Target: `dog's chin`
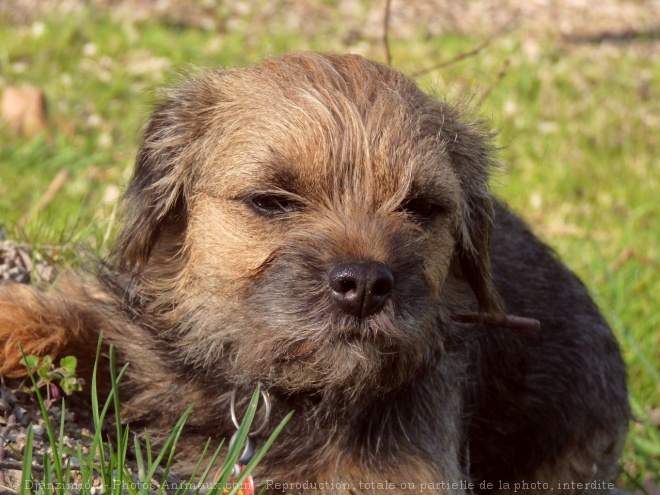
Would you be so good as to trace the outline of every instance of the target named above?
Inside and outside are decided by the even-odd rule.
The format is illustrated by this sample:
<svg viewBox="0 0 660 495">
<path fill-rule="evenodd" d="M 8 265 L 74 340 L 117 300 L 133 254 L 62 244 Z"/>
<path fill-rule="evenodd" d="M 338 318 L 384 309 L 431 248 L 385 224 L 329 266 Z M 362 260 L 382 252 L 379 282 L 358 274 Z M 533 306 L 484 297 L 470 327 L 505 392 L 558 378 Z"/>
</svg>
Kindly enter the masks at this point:
<svg viewBox="0 0 660 495">
<path fill-rule="evenodd" d="M 232 344 L 233 357 L 229 374 L 238 383 L 260 382 L 268 388 L 289 396 L 303 394 L 329 398 L 348 402 L 361 401 L 368 397 L 377 397 L 399 389 L 429 371 L 435 364 L 441 352 L 441 342 L 430 336 L 438 333 L 436 324 L 430 317 L 427 321 L 403 322 L 389 311 L 363 321 L 343 317 L 330 318 L 315 326 L 293 321 L 284 328 L 278 328 L 266 319 L 261 322 L 262 335 L 269 336 L 257 342 L 237 337 Z M 299 331 L 293 334 L 290 330 L 298 325 Z"/>
<path fill-rule="evenodd" d="M 228 335 L 230 364 L 227 376 L 232 382 L 247 385 L 257 382 L 288 395 L 308 394 L 332 398 L 336 401 L 359 401 L 371 396 L 380 396 L 401 388 L 436 366 L 443 347 L 442 333 L 438 329 L 437 305 L 426 296 L 422 278 L 409 276 L 408 283 L 401 283 L 399 289 L 379 312 L 363 319 L 348 315 L 335 305 L 325 289 L 317 283 L 318 277 L 309 277 L 309 284 L 295 284 L 286 278 L 287 270 L 269 278 L 249 296 L 242 309 L 249 331 L 235 329 Z M 290 287 L 296 287 L 296 292 L 292 293 Z"/>
</svg>

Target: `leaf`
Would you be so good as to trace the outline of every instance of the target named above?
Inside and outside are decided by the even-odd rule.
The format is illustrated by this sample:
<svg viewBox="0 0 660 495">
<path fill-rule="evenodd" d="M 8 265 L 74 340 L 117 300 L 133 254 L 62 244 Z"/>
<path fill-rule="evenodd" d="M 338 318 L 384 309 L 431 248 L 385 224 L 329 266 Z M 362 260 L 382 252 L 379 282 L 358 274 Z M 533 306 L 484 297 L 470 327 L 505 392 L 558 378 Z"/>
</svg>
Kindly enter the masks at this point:
<svg viewBox="0 0 660 495">
<path fill-rule="evenodd" d="M 69 379 L 63 378 L 60 382 L 60 387 L 62 390 L 66 395 L 70 395 L 73 391 L 73 387 L 71 382 Z"/>
<path fill-rule="evenodd" d="M 48 381 L 52 380 L 53 376 L 52 371 L 53 367 L 53 363 L 46 363 L 44 358 L 44 362 L 41 363 L 41 365 L 37 371 L 37 375 L 38 375 L 46 381 L 48 382 Z"/>
<path fill-rule="evenodd" d="M 66 356 L 60 360 L 60 365 L 65 371 L 67 375 L 75 375 L 77 366 L 77 358 L 74 356 Z"/>
<path fill-rule="evenodd" d="M 35 368 L 38 364 L 39 362 L 39 358 L 35 355 L 27 355 L 29 356 L 25 356 L 25 358 L 21 360 L 22 364 L 26 366 L 27 368 L 31 370 Z"/>
<path fill-rule="evenodd" d="M 38 368 L 37 372 L 38 376 L 39 376 L 47 381 L 51 379 L 52 378 L 51 373 L 52 364 L 42 363 L 40 367 Z"/>
<path fill-rule="evenodd" d="M 60 386 L 66 395 L 70 395 L 74 392 L 82 391 L 82 380 L 79 380 L 73 377 L 63 378 L 60 382 Z"/>
</svg>

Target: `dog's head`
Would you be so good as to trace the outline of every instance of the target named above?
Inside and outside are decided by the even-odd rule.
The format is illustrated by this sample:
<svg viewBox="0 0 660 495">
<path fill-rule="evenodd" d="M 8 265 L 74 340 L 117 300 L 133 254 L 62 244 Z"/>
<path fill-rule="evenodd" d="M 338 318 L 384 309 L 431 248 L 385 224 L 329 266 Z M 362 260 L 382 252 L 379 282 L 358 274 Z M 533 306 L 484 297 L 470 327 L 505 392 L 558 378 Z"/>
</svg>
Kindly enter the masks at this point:
<svg viewBox="0 0 660 495">
<path fill-rule="evenodd" d="M 433 364 L 443 349 L 442 325 L 447 322 L 446 285 L 451 277 L 461 279 L 474 295 L 480 311 L 497 312 L 502 309 L 490 276 L 489 241 L 493 208 L 487 184 L 489 170 L 493 165 L 488 131 L 466 119 L 458 109 L 420 92 L 415 83 L 396 71 L 360 57 L 294 53 L 249 68 L 205 73 L 170 91 L 150 120 L 125 199 L 126 220 L 114 252 L 115 269 L 136 279 L 133 306 L 175 352 L 173 361 L 207 376 L 223 372 L 234 382 L 263 382 L 268 386 L 288 391 L 340 389 L 353 393 L 367 385 L 375 391 L 398 387 Z"/>
</svg>

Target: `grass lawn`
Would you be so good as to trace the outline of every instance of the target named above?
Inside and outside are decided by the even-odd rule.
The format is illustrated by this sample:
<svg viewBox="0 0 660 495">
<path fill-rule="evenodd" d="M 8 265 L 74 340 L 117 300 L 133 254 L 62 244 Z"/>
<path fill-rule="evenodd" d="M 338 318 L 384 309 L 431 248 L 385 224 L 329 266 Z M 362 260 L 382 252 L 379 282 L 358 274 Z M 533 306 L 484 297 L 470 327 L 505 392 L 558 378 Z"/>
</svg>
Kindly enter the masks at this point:
<svg viewBox="0 0 660 495">
<path fill-rule="evenodd" d="M 453 98 L 467 94 L 481 104 L 481 112 L 502 130 L 498 138 L 505 170 L 493 179 L 493 187 L 584 280 L 617 334 L 629 367 L 631 401 L 640 420 L 634 424 L 623 462 L 623 485 L 631 489 L 649 478 L 660 484 L 660 267 L 660 84 L 659 41 L 642 37 L 621 42 L 569 42 L 554 34 L 515 28 L 493 36 L 415 33 L 390 38 L 394 66 L 410 74 L 489 42 L 474 55 L 418 77 L 421 86 Z M 33 138 L 17 136 L 0 121 L 0 225 L 6 237 L 41 244 L 85 245 L 99 255 L 105 254 L 115 226 L 117 198 L 129 177 L 144 120 L 157 96 L 154 89 L 174 81 L 193 68 L 243 65 L 293 48 L 355 52 L 383 61 L 386 53 L 377 37 L 350 31 L 339 19 L 316 32 L 291 23 L 269 31 L 258 26 L 225 23 L 210 29 L 154 16 L 140 21 L 111 11 L 84 7 L 65 15 L 52 14 L 23 23 L 0 21 L 0 90 L 7 85 L 34 85 L 45 90 L 49 106 L 50 131 Z M 53 178 L 64 168 L 71 174 L 46 208 L 37 208 Z M 335 2 L 325 1 L 325 7 L 331 11 Z"/>
</svg>

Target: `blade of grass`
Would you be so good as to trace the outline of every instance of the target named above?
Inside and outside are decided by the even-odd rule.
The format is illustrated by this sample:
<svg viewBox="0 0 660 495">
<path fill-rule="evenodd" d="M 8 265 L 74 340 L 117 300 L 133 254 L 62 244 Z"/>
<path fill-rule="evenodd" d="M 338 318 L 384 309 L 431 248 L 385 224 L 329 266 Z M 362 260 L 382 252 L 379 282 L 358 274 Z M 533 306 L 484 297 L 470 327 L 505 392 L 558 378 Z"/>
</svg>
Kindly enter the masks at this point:
<svg viewBox="0 0 660 495">
<path fill-rule="evenodd" d="M 107 465 L 104 467 L 107 469 L 108 479 L 108 483 L 109 484 L 105 485 L 105 478 L 104 480 L 103 493 L 112 493 L 116 495 L 121 492 L 116 490 L 116 486 L 112 483 L 113 479 L 113 474 L 116 468 L 115 463 L 116 458 L 112 444 L 108 439 L 107 447 L 108 451 L 107 460 Z M 102 465 L 102 469 L 104 468 Z"/>
<path fill-rule="evenodd" d="M 228 454 L 217 482 L 212 488 L 211 493 L 217 493 L 220 488 L 224 490 L 227 485 L 232 469 L 237 462 L 240 454 L 244 448 L 250 427 L 256 413 L 261 389 L 257 388 L 254 393 L 242 422 L 236 435 L 236 439 L 230 447 Z M 258 463 L 265 454 L 288 421 L 290 420 L 291 414 L 288 414 L 282 421 L 271 435 L 269 439 L 238 476 L 236 480 L 232 480 L 233 485 L 230 492 L 235 494 L 240 488 L 243 483 L 250 475 Z"/>
<path fill-rule="evenodd" d="M 152 453 L 150 441 L 149 436 L 147 431 L 145 429 L 144 435 L 145 441 L 145 445 L 147 457 L 147 465 L 150 466 L 153 464 Z"/>
<path fill-rule="evenodd" d="M 70 456 L 67 460 L 65 470 L 65 474 L 64 485 L 63 485 L 65 492 L 71 487 L 71 459 Z"/>
<path fill-rule="evenodd" d="M 81 484 L 84 487 L 89 483 L 91 487 L 91 484 L 93 476 L 93 462 L 94 454 L 91 450 L 89 455 L 86 459 L 83 454 L 82 449 L 82 445 L 78 443 L 77 448 L 77 457 L 79 461 Z"/>
<path fill-rule="evenodd" d="M 224 439 L 217 448 L 209 462 L 202 476 L 199 481 L 199 483 L 194 493 L 197 495 L 199 494 L 203 485 L 208 478 L 208 476 L 212 470 L 224 444 Z M 190 482 L 194 481 L 194 477 L 190 477 Z"/>
<path fill-rule="evenodd" d="M 105 418 L 114 397 L 112 391 L 108 397 L 101 412 L 99 414 L 98 405 L 98 391 L 96 383 L 96 376 L 101 346 L 102 336 L 100 334 L 92 382 L 92 399 L 93 419 L 95 431 L 95 435 L 92 444 L 91 451 L 95 453 L 98 449 L 100 462 L 99 470 L 103 481 L 103 485 L 107 490 L 112 484 L 113 470 L 108 467 L 106 463 L 104 444 L 102 434 Z M 127 363 L 111 383 L 112 390 L 117 389 L 128 368 Z M 109 440 L 107 445 L 111 445 Z"/>
<path fill-rule="evenodd" d="M 159 494 L 163 487 L 167 482 L 168 477 L 171 469 L 171 465 L 173 461 L 174 457 L 175 450 L 179 440 L 182 429 L 183 431 L 183 423 L 181 429 L 178 430 L 170 448 L 170 452 L 163 474 L 161 485 L 158 491 Z M 192 404 L 189 408 L 189 411 L 192 411 Z M 151 482 L 151 477 L 148 481 Z"/>
<path fill-rule="evenodd" d="M 117 455 L 117 460 L 116 460 L 118 468 L 116 472 L 116 480 L 119 487 L 123 487 L 123 476 L 124 472 L 123 467 L 124 464 L 122 439 L 126 438 L 123 434 L 120 413 L 120 408 L 118 388 L 115 384 L 118 384 L 116 378 L 114 346 L 110 346 L 109 355 L 110 362 L 109 366 L 112 388 L 111 395 L 113 400 L 115 412 L 116 434 L 116 439 L 118 443 L 116 455 Z M 121 488 L 119 488 L 119 493 L 121 492 Z"/>
<path fill-rule="evenodd" d="M 92 414 L 95 433 L 90 452 L 90 457 L 93 458 L 98 450 L 100 465 L 100 472 L 102 479 L 102 486 L 107 486 L 109 482 L 107 469 L 105 469 L 106 462 L 102 439 L 102 420 L 99 411 L 97 380 L 97 374 L 100 357 L 103 334 L 101 333 L 99 337 L 92 377 L 91 390 Z"/>
<path fill-rule="evenodd" d="M 245 445 L 248 434 L 256 412 L 260 395 L 260 388 L 256 387 L 240 426 L 235 435 L 234 441 L 230 443 L 227 455 L 219 474 L 214 482 L 217 486 L 212 487 L 215 489 L 220 486 L 224 487 L 229 479 L 232 471 Z M 212 489 L 211 493 L 214 493 Z"/>
<path fill-rule="evenodd" d="M 172 432 L 162 447 L 160 452 L 150 467 L 147 477 L 149 480 L 153 479 L 155 473 L 166 453 L 170 450 L 170 455 L 168 461 L 168 466 L 171 462 L 174 454 L 174 449 L 169 450 L 171 446 L 175 446 L 178 441 L 181 432 L 185 423 L 193 408 L 193 404 L 187 408 L 187 409 L 177 423 Z"/>
<path fill-rule="evenodd" d="M 291 412 L 285 416 L 261 448 L 258 450 L 237 479 L 233 488 L 228 495 L 234 495 L 248 477 L 270 448 L 293 415 L 293 412 Z"/>
<path fill-rule="evenodd" d="M 121 477 L 121 482 L 117 484 L 122 488 L 119 490 L 125 489 L 132 493 L 136 494 L 142 492 L 141 487 L 134 488 L 134 481 L 126 464 L 126 460 L 130 435 L 130 429 L 126 426 L 123 430 L 123 436 L 118 440 L 117 457 L 117 461 L 118 471 Z M 128 487 L 124 487 L 124 480 L 127 480 Z M 149 493 L 148 489 L 146 493 Z"/>
<path fill-rule="evenodd" d="M 61 404 L 60 426 L 59 433 L 58 444 L 57 448 L 58 456 L 61 459 L 64 452 L 64 428 L 66 412 L 66 401 L 62 397 Z"/>
<path fill-rule="evenodd" d="M 134 451 L 136 459 L 136 463 L 138 468 L 138 476 L 141 481 L 145 480 L 145 473 L 144 462 L 141 448 L 138 436 L 136 434 L 134 437 Z"/>
<path fill-rule="evenodd" d="M 194 480 L 200 467 L 201 467 L 203 460 L 205 457 L 211 442 L 210 438 L 206 443 L 202 453 L 199 460 L 196 465 L 190 477 L 191 480 Z M 186 484 L 186 482 L 182 482 L 182 484 L 176 491 L 173 495 L 178 495 Z M 165 483 L 160 486 L 163 487 Z"/>
<path fill-rule="evenodd" d="M 19 490 L 19 495 L 26 495 L 31 492 L 32 480 L 32 464 L 33 442 L 33 429 L 31 424 L 28 427 L 23 458 L 21 480 Z"/>
<path fill-rule="evenodd" d="M 190 477 L 190 480 L 194 480 L 206 454 L 211 441 L 210 437 L 206 443 L 202 453 Z M 169 467 L 169 463 L 164 473 L 162 481 L 159 488 L 157 492 L 159 494 L 163 492 L 166 488 L 168 484 Z M 176 490 L 175 495 L 181 492 L 184 486 L 191 484 L 183 481 L 182 481 L 181 486 Z M 174 445 L 172 448 L 172 453 L 174 450 Z"/>
<path fill-rule="evenodd" d="M 46 451 L 43 456 L 43 467 L 44 471 L 42 481 L 43 484 L 51 483 L 53 479 L 52 474 L 51 464 L 49 456 Z M 61 488 L 57 488 L 57 494 L 61 493 Z"/>
</svg>

